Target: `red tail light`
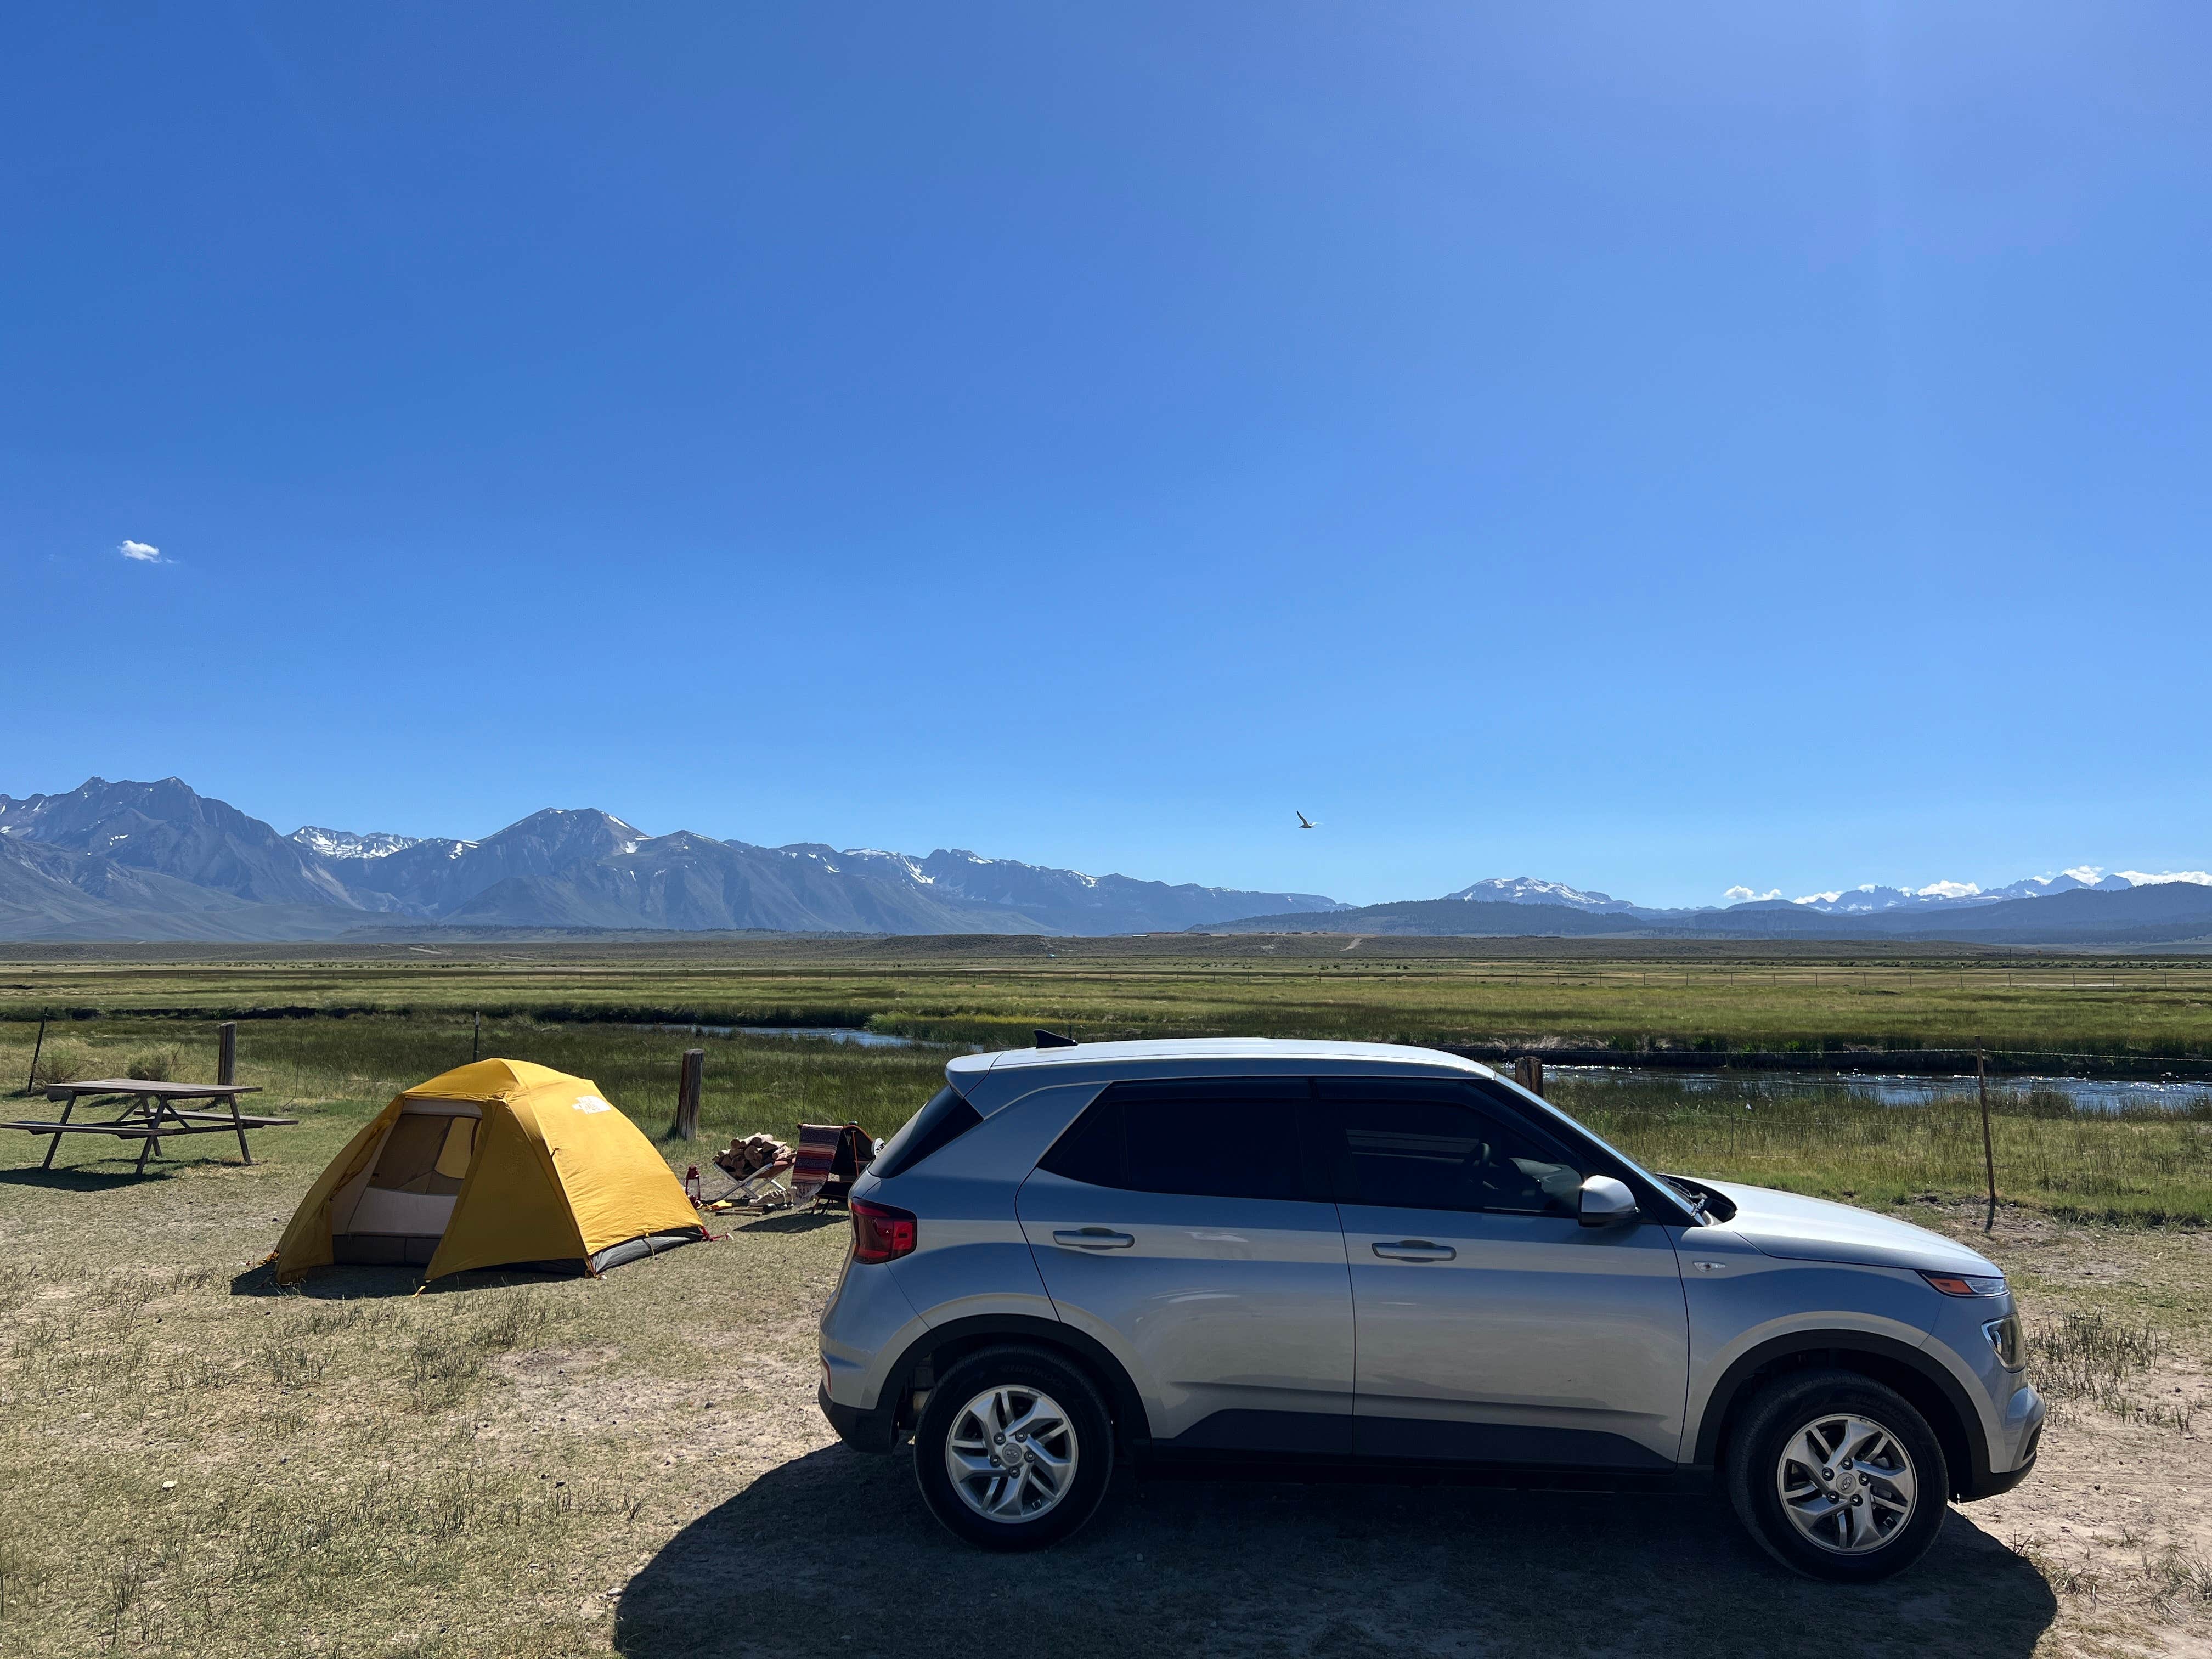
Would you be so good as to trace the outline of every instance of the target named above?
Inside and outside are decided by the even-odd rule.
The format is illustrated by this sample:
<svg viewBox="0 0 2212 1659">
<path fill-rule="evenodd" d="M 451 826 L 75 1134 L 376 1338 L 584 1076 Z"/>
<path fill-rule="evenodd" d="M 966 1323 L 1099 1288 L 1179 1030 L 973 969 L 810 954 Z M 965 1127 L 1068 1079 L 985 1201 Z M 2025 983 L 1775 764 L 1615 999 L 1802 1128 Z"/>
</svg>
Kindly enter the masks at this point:
<svg viewBox="0 0 2212 1659">
<path fill-rule="evenodd" d="M 883 1263 L 904 1256 L 916 1249 L 918 1222 L 915 1215 L 902 1210 L 855 1199 L 849 1203 L 854 1228 L 854 1260 L 866 1263 Z"/>
</svg>

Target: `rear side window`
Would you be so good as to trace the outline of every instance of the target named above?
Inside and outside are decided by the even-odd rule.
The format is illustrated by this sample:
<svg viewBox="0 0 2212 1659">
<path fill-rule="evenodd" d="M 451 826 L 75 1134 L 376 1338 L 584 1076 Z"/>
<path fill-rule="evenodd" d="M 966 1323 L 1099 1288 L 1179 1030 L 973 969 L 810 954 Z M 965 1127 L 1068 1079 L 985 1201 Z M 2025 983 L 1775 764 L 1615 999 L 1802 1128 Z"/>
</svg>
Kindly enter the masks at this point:
<svg viewBox="0 0 2212 1659">
<path fill-rule="evenodd" d="M 1298 1200 L 1309 1196 L 1300 1159 L 1299 1114 L 1309 1091 L 1304 1079 L 1129 1084 L 1112 1085 L 1070 1128 L 1039 1163 L 1048 1171 L 1086 1184 L 1136 1191 L 1251 1199 Z"/>
<path fill-rule="evenodd" d="M 873 1163 L 872 1171 L 881 1178 L 890 1178 L 907 1171 L 981 1123 L 982 1116 L 956 1091 L 948 1085 L 933 1097 L 894 1134 Z"/>
</svg>

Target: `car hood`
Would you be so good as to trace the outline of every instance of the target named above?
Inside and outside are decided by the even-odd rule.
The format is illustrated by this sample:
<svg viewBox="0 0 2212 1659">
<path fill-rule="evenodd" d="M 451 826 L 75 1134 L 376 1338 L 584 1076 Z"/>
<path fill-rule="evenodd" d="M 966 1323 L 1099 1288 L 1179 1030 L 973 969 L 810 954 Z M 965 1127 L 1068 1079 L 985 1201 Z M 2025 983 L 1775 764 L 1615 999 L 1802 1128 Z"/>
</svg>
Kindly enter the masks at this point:
<svg viewBox="0 0 2212 1659">
<path fill-rule="evenodd" d="M 1724 1224 L 1766 1255 L 1780 1258 L 1975 1274 L 1996 1274 L 2002 1271 L 1977 1252 L 1947 1237 L 1911 1224 L 1850 1206 L 1793 1194 L 1700 1178 L 1700 1182 L 1735 1205 L 1737 1213 Z"/>
</svg>

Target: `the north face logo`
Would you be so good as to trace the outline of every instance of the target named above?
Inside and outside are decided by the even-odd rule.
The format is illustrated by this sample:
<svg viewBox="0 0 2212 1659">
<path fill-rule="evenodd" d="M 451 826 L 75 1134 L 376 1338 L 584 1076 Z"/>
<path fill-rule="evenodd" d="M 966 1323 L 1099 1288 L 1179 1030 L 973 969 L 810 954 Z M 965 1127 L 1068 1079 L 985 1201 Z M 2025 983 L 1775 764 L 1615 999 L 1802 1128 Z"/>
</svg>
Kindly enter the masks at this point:
<svg viewBox="0 0 2212 1659">
<path fill-rule="evenodd" d="M 610 1103 L 594 1095 L 585 1095 L 573 1102 L 573 1109 L 581 1113 L 592 1114 L 607 1112 L 612 1109 Z"/>
</svg>

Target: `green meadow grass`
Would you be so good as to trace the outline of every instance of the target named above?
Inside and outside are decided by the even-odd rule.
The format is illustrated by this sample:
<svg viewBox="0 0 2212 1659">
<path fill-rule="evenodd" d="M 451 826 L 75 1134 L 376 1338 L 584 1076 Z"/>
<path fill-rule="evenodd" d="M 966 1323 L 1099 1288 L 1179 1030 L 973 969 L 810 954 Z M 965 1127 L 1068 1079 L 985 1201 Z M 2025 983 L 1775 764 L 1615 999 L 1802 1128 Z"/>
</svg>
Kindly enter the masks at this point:
<svg viewBox="0 0 2212 1659">
<path fill-rule="evenodd" d="M 1833 1091 L 1779 1090 L 1749 1074 L 1714 1089 L 1658 1077 L 1628 1085 L 1554 1079 L 1554 1102 L 1652 1166 L 1880 1205 L 1970 1197 L 1984 1189 L 1979 1107 L 1971 1093 L 1908 1108 L 1878 1105 Z M 670 1132 L 683 1049 L 696 1045 L 707 1054 L 697 1162 L 723 1138 L 763 1129 L 788 1139 L 800 1121 L 859 1121 L 874 1135 L 887 1135 L 939 1085 L 950 1048 L 860 1050 L 810 1038 L 715 1036 L 615 1024 L 507 1018 L 483 1022 L 483 1053 L 533 1060 L 591 1079 L 652 1135 Z M 2070 1111 L 2061 1098 L 1998 1087 L 1992 1126 L 2001 1197 L 2061 1216 L 2145 1224 L 2212 1222 L 2212 1091 L 2195 1116 Z M 262 1086 L 257 1104 L 323 1121 L 359 1121 L 401 1090 L 471 1058 L 472 1020 L 447 1012 L 249 1021 L 240 1032 L 241 1079 Z M 74 1022 L 49 1030 L 49 1071 L 106 1076 L 154 1060 L 173 1077 L 205 1081 L 214 1075 L 215 1034 L 208 1023 L 143 1018 Z M 0 1079 L 27 1071 L 33 1027 L 0 1023 Z M 88 1137 L 64 1146 L 60 1162 L 120 1169 L 129 1158 Z M 669 1153 L 679 1164 L 695 1154 L 672 1143 Z M 184 1140 L 169 1145 L 180 1157 L 198 1150 Z M 33 1152 L 43 1146 L 26 1135 L 15 1145 Z"/>
<path fill-rule="evenodd" d="M 773 1130 L 787 1139 L 797 1122 L 860 1121 L 879 1135 L 896 1127 L 942 1084 L 946 1048 L 851 1051 L 816 1039 L 714 1036 L 627 1026 L 494 1018 L 482 1024 L 482 1055 L 526 1060 L 595 1080 L 605 1095 L 653 1135 L 671 1127 L 683 1050 L 697 1046 L 708 1053 L 700 1123 L 702 1137 Z M 436 1014 L 269 1020 L 246 1024 L 240 1036 L 240 1080 L 259 1087 L 248 1109 L 365 1117 L 403 1090 L 471 1060 L 477 1039 L 471 1018 Z M 181 1080 L 212 1081 L 216 1046 L 211 1024 L 143 1018 L 77 1022 L 49 1029 L 41 1075 L 91 1077 L 144 1074 L 156 1058 L 167 1076 Z M 16 1091 L 27 1074 L 35 1026 L 0 1023 L 0 1079 L 14 1079 Z M 82 1138 L 61 1155 L 64 1163 L 88 1152 Z"/>
<path fill-rule="evenodd" d="M 460 1013 L 567 1021 L 669 1019 L 734 1024 L 846 1024 L 948 1042 L 1006 1047 L 1042 1024 L 1093 1039 L 1190 1035 L 1280 1035 L 1418 1042 L 1650 1046 L 1703 1050 L 1960 1048 L 2212 1058 L 2212 963 L 2196 958 L 2075 959 L 1917 951 L 1811 956 L 1802 948 L 1663 954 L 1609 940 L 1606 955 L 1559 941 L 1176 938 L 1127 939 L 725 940 L 598 945 L 240 947 L 0 947 L 0 1019 L 159 1013 L 195 1018 L 313 1012 Z"/>
<path fill-rule="evenodd" d="M 1554 1103 L 1650 1168 L 1735 1180 L 1880 1207 L 1973 1198 L 1986 1191 L 1980 1110 L 1972 1093 L 1936 1098 L 1925 1105 L 1885 1106 L 1834 1091 L 1786 1091 L 1766 1085 L 1753 1075 L 1711 1089 L 1660 1077 L 1631 1085 L 1557 1080 L 1548 1091 Z M 2200 1225 L 2212 1221 L 2212 1091 L 2189 1114 L 2109 1113 L 2069 1109 L 2061 1097 L 1998 1088 L 1992 1091 L 1991 1139 L 2001 1200 L 2069 1218 L 2127 1224 Z"/>
</svg>

